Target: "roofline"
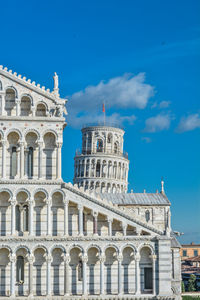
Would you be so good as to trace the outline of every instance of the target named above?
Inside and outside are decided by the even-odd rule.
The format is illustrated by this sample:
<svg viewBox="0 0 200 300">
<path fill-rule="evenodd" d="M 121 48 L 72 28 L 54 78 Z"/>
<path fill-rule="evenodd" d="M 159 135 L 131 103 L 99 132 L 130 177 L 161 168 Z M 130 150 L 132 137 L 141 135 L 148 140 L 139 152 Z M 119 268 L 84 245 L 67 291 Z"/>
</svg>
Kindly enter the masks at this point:
<svg viewBox="0 0 200 300">
<path fill-rule="evenodd" d="M 7 67 L 2 68 L 4 67 L 1 64 L 0 67 L 0 74 L 22 85 L 25 87 L 29 88 L 45 97 L 50 99 L 56 102 L 57 101 L 63 99 L 59 97 L 58 97 L 52 92 L 50 92 L 50 89 L 45 89 L 45 86 L 40 87 L 40 83 L 36 85 L 35 81 L 30 82 L 32 81 L 30 79 L 26 80 L 26 77 L 22 77 L 22 75 L 15 72 L 14 71 L 14 74 L 12 70 L 9 70 L 9 72 Z M 66 102 L 66 99 L 65 100 Z"/>
</svg>

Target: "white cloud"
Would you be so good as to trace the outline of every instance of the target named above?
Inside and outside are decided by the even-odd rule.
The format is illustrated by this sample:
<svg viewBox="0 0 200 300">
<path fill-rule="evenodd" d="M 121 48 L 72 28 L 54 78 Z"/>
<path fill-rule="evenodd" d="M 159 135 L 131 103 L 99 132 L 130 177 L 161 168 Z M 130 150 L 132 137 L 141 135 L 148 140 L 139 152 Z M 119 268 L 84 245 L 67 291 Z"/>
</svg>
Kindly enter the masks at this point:
<svg viewBox="0 0 200 300">
<path fill-rule="evenodd" d="M 192 114 L 186 117 L 184 117 L 181 119 L 177 129 L 178 133 L 179 132 L 191 131 L 195 129 L 200 128 L 200 116 L 197 112 L 197 114 Z"/>
<path fill-rule="evenodd" d="M 147 143 L 150 143 L 152 141 L 150 137 L 142 137 L 141 139 Z"/>
<path fill-rule="evenodd" d="M 153 133 L 156 132 L 169 129 L 171 121 L 171 118 L 169 114 L 164 115 L 162 114 L 158 114 L 158 115 L 147 119 L 145 123 L 146 126 L 145 127 L 144 131 L 147 132 Z"/>
<path fill-rule="evenodd" d="M 159 105 L 159 108 L 163 109 L 164 108 L 168 108 L 171 103 L 170 101 L 161 101 Z"/>
<path fill-rule="evenodd" d="M 88 122 L 91 118 L 93 122 L 97 119 L 101 117 L 99 113 L 102 109 L 102 104 L 105 100 L 106 111 L 111 108 L 124 109 L 132 108 L 144 109 L 146 106 L 150 97 L 154 96 L 154 88 L 150 85 L 145 82 L 145 73 L 140 73 L 134 77 L 132 74 L 125 74 L 122 76 L 109 79 L 107 82 L 103 81 L 99 82 L 96 86 L 89 86 L 85 88 L 85 89 L 75 93 L 70 97 L 70 101 L 68 102 L 67 107 L 69 114 L 68 116 L 69 124 L 74 127 L 80 126 L 84 122 Z M 127 116 L 117 116 L 120 118 L 120 122 L 129 121 L 133 121 L 133 117 Z M 116 117 L 115 113 L 108 118 L 115 119 Z"/>
</svg>

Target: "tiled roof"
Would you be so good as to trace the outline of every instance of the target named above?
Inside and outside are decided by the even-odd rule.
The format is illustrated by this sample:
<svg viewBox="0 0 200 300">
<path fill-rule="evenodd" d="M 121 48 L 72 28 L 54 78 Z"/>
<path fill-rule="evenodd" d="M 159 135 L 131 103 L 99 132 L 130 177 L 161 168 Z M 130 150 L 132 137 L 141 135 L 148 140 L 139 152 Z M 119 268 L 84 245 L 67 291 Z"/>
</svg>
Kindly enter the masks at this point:
<svg viewBox="0 0 200 300">
<path fill-rule="evenodd" d="M 198 262 L 200 262 L 200 255 L 197 255 L 199 256 L 192 257 L 185 259 L 185 261 Z"/>
<path fill-rule="evenodd" d="M 108 193 L 101 193 L 100 196 L 103 199 L 105 199 L 113 203 L 113 204 L 122 205 L 170 205 L 170 203 L 168 199 L 165 194 L 159 193 L 114 193 L 116 194 Z"/>
</svg>

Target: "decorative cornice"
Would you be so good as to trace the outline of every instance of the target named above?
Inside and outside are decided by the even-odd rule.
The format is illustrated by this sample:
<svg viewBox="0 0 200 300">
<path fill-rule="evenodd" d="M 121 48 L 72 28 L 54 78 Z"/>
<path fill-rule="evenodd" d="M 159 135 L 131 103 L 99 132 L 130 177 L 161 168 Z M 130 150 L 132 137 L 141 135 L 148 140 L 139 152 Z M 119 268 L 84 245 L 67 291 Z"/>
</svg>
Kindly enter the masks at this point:
<svg viewBox="0 0 200 300">
<path fill-rule="evenodd" d="M 45 86 L 40 87 L 40 83 L 36 85 L 35 81 L 31 81 L 31 79 L 28 79 L 27 81 L 26 77 L 22 77 L 22 75 L 12 71 L 13 70 L 8 70 L 8 68 L 1 65 L 0 66 L 0 74 L 1 74 L 6 77 L 30 89 L 31 89 L 37 93 L 41 94 L 41 95 L 46 97 L 56 102 L 62 99 L 55 95 L 55 93 L 50 91 L 50 89 L 46 89 Z"/>
</svg>

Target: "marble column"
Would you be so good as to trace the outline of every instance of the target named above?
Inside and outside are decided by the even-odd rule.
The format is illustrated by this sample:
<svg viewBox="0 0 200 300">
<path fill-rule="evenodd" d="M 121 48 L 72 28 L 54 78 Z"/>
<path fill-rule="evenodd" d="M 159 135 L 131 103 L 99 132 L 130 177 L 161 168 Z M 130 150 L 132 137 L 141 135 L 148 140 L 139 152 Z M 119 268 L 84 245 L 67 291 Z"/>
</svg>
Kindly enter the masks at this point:
<svg viewBox="0 0 200 300">
<path fill-rule="evenodd" d="M 52 233 L 52 226 L 51 222 L 52 224 L 51 211 L 51 200 L 47 200 L 46 202 L 47 208 L 47 235 L 51 235 Z"/>
<path fill-rule="evenodd" d="M 6 179 L 6 140 L 3 140 L 1 141 L 2 145 L 2 178 L 5 179 Z"/>
<path fill-rule="evenodd" d="M 127 224 L 122 224 L 123 234 L 123 236 L 127 236 Z"/>
<path fill-rule="evenodd" d="M 29 228 L 29 235 L 33 236 L 31 235 L 33 235 L 33 209 L 34 199 L 32 198 L 28 201 L 29 205 L 29 226 L 28 224 Z"/>
<path fill-rule="evenodd" d="M 83 295 L 87 295 L 87 263 L 88 259 L 87 255 L 83 255 L 82 257 L 83 271 L 83 275 L 82 282 L 83 286 L 82 287 L 82 291 Z"/>
<path fill-rule="evenodd" d="M 108 235 L 111 236 L 112 236 L 112 225 L 113 219 L 109 218 L 107 219 L 108 223 Z"/>
<path fill-rule="evenodd" d="M 104 280 L 105 276 L 104 272 L 105 268 L 104 266 L 105 260 L 105 256 L 103 255 L 101 256 L 100 257 L 100 294 L 103 295 L 104 295 L 105 291 L 104 290 L 105 287 L 103 286 L 105 285 Z"/>
<path fill-rule="evenodd" d="M 10 254 L 9 258 L 10 258 L 11 265 L 10 270 L 10 295 L 13 297 L 15 297 L 15 289 L 16 275 L 15 268 L 16 260 L 16 256 L 14 254 Z"/>
<path fill-rule="evenodd" d="M 140 267 L 139 262 L 140 264 L 140 258 L 139 254 L 136 254 L 135 259 L 135 275 L 136 285 L 136 289 L 135 294 L 137 295 L 141 294 L 140 277 Z"/>
<path fill-rule="evenodd" d="M 70 292 L 70 284 L 69 279 L 70 277 L 69 272 L 69 268 L 70 256 L 68 253 L 65 257 L 64 262 L 65 260 L 65 296 L 69 296 Z"/>
<path fill-rule="evenodd" d="M 79 220 L 79 235 L 82 236 L 83 234 L 83 206 L 82 205 L 78 205 Z"/>
<path fill-rule="evenodd" d="M 28 258 L 29 264 L 29 295 L 32 296 L 33 294 L 33 263 L 34 257 L 31 253 Z"/>
<path fill-rule="evenodd" d="M 42 156 L 43 158 L 43 142 L 41 141 L 38 142 L 39 148 L 39 150 L 38 161 L 39 159 L 38 164 L 38 169 L 39 179 L 41 179 L 43 174 L 42 173 L 42 169 L 43 161 Z"/>
<path fill-rule="evenodd" d="M 123 258 L 122 254 L 119 254 L 117 258 L 118 262 L 118 295 L 121 295 L 122 293 L 122 271 L 121 273 L 122 266 L 121 266 Z"/>
<path fill-rule="evenodd" d="M 3 117 L 6 113 L 5 108 L 5 92 L 1 91 L 0 90 L 1 100 L 1 113 Z"/>
<path fill-rule="evenodd" d="M 61 153 L 62 143 L 57 143 L 57 177 L 56 175 L 57 179 L 61 180 L 59 179 L 63 178 L 61 176 Z"/>
<path fill-rule="evenodd" d="M 20 105 L 21 102 L 20 99 L 16 98 L 15 100 L 16 106 L 16 116 L 20 116 L 21 112 Z"/>
<path fill-rule="evenodd" d="M 68 231 L 68 208 L 69 202 L 66 198 L 64 201 L 64 235 L 68 235 L 69 234 Z"/>
<path fill-rule="evenodd" d="M 15 235 L 15 230 L 16 228 L 15 229 L 16 223 L 15 225 L 16 221 L 16 213 L 15 215 L 16 203 L 17 203 L 16 198 L 13 198 L 13 200 L 12 198 L 10 202 L 11 206 L 11 235 Z"/>
<path fill-rule="evenodd" d="M 157 256 L 155 255 L 153 255 L 151 256 L 152 260 L 152 269 L 153 283 L 153 290 L 152 292 L 155 296 L 156 294 L 156 260 Z"/>
<path fill-rule="evenodd" d="M 98 235 L 98 212 L 93 212 L 93 233 L 94 235 Z"/>
<path fill-rule="evenodd" d="M 20 178 L 23 179 L 24 175 L 24 143 L 22 140 L 20 143 Z"/>
<path fill-rule="evenodd" d="M 50 296 L 51 294 L 51 267 L 52 257 L 53 256 L 49 255 L 46 257 L 47 267 L 47 275 L 46 280 L 47 278 L 46 284 L 47 292 L 47 296 Z"/>
</svg>

